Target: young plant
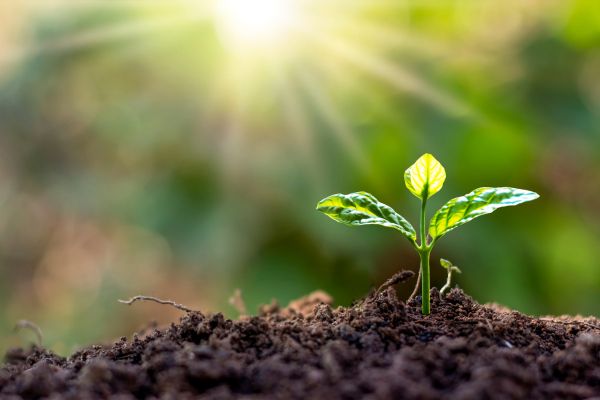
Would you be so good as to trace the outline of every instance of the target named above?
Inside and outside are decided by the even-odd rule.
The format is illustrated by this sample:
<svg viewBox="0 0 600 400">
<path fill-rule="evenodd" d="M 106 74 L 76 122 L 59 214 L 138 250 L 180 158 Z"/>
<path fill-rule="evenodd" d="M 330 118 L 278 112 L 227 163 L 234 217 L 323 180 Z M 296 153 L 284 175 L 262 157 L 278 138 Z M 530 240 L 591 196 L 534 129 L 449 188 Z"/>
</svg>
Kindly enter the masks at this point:
<svg viewBox="0 0 600 400">
<path fill-rule="evenodd" d="M 410 167 L 405 172 L 404 178 L 406 186 L 411 193 L 421 200 L 419 240 L 415 230 L 409 222 L 392 208 L 380 202 L 372 195 L 366 192 L 357 192 L 349 194 L 334 194 L 320 201 L 317 205 L 317 210 L 325 214 L 337 222 L 352 226 L 369 225 L 374 224 L 398 230 L 413 246 L 420 256 L 420 267 L 422 299 L 422 313 L 427 316 L 430 312 L 430 254 L 437 240 L 452 230 L 482 215 L 488 214 L 501 207 L 512 206 L 539 198 L 538 194 L 531 191 L 507 187 L 483 187 L 449 201 L 436 212 L 426 227 L 426 207 L 428 199 L 441 189 L 446 177 L 445 168 L 430 154 L 424 154 Z"/>
<path fill-rule="evenodd" d="M 441 260 L 440 258 L 440 264 L 443 268 L 447 270 L 447 280 L 445 285 L 439 290 L 440 300 L 441 300 L 443 295 L 446 291 L 450 289 L 452 277 L 452 272 L 461 273 L 463 272 L 456 266 L 455 266 L 449 261 L 442 258 Z"/>
</svg>

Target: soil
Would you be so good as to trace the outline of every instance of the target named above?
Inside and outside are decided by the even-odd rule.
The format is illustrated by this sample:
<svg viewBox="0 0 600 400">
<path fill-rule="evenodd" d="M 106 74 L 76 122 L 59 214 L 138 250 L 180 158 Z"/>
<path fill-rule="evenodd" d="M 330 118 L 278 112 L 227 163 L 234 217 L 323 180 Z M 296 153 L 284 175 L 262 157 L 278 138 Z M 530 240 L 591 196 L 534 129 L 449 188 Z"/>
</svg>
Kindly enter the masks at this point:
<svg viewBox="0 0 600 400">
<path fill-rule="evenodd" d="M 7 353 L 4 366 L 0 371 L 0 399 L 95 399 L 100 398 L 135 399 L 477 399 L 600 399 L 600 321 L 596 319 L 553 319 L 533 318 L 494 305 L 480 305 L 455 288 L 441 301 L 437 289 L 432 290 L 432 315 L 422 317 L 418 297 L 407 304 L 398 299 L 394 289 L 390 286 L 373 293 L 351 307 L 331 309 L 329 296 L 318 292 L 282 308 L 274 304 L 262 307 L 259 316 L 232 321 L 219 314 L 187 313 L 177 324 L 121 339 L 112 345 L 88 347 L 65 359 L 39 347 L 12 350 Z"/>
</svg>

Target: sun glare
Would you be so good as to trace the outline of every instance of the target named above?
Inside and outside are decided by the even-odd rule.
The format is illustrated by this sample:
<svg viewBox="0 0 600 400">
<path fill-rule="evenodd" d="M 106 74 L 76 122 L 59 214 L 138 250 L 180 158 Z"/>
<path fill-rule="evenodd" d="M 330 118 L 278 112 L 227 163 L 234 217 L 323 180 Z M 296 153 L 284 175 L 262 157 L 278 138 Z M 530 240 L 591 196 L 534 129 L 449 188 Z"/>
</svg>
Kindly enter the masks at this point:
<svg viewBox="0 0 600 400">
<path fill-rule="evenodd" d="M 266 47 L 282 43 L 287 39 L 297 16 L 293 0 L 217 0 L 216 9 L 216 15 L 218 28 L 221 34 L 228 44 L 240 47 Z"/>
</svg>

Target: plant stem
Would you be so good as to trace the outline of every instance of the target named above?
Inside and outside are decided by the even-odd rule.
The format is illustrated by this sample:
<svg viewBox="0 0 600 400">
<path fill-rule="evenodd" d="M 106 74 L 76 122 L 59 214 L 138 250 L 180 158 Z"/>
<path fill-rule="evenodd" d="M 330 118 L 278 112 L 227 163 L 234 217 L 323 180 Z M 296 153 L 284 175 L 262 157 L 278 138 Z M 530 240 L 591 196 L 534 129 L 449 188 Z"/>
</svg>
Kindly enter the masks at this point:
<svg viewBox="0 0 600 400">
<path fill-rule="evenodd" d="M 430 256 L 431 249 L 427 248 L 419 253 L 421 261 L 422 279 L 421 283 L 422 283 L 422 297 L 421 301 L 422 305 L 422 315 L 430 315 Z"/>
<path fill-rule="evenodd" d="M 451 286 L 452 268 L 451 266 L 449 269 L 448 267 L 447 279 L 446 284 L 441 288 L 439 293 L 440 295 L 440 300 L 441 300 L 445 291 L 449 290 Z"/>
<path fill-rule="evenodd" d="M 426 217 L 426 211 L 427 195 L 422 201 L 420 217 L 420 244 L 419 248 L 420 264 L 422 283 L 421 289 L 422 293 L 421 299 L 422 307 L 422 315 L 430 315 L 430 263 L 429 263 L 431 248 L 427 242 L 427 232 L 425 223 Z"/>
</svg>

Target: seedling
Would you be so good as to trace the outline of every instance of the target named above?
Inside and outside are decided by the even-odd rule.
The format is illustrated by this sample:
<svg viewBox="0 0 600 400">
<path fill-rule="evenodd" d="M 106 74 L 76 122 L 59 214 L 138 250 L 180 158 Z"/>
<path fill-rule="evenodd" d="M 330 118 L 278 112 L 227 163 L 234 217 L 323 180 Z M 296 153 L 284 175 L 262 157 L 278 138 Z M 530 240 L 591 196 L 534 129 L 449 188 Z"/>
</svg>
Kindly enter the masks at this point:
<svg viewBox="0 0 600 400">
<path fill-rule="evenodd" d="M 422 313 L 427 316 L 430 312 L 430 254 L 438 239 L 458 227 L 482 215 L 488 214 L 501 207 L 512 206 L 539 198 L 538 194 L 531 191 L 507 187 L 494 188 L 490 187 L 478 188 L 467 194 L 450 200 L 437 211 L 430 221 L 427 230 L 426 221 L 426 207 L 428 199 L 441 189 L 446 177 L 445 168 L 430 154 L 424 154 L 410 167 L 405 172 L 404 178 L 406 186 L 411 193 L 421 200 L 419 240 L 417 242 L 417 233 L 411 224 L 392 208 L 380 202 L 372 195 L 366 192 L 357 192 L 349 194 L 334 194 L 320 201 L 317 205 L 317 210 L 322 212 L 337 222 L 352 226 L 369 225 L 379 225 L 398 230 L 413 246 L 420 256 L 420 266 L 422 301 Z"/>
<path fill-rule="evenodd" d="M 452 272 L 461 273 L 463 272 L 456 266 L 455 266 L 449 261 L 442 258 L 441 260 L 440 258 L 440 265 L 447 270 L 447 280 L 445 285 L 441 288 L 439 293 L 440 295 L 440 299 L 442 299 L 443 294 L 448 290 L 450 289 L 452 277 Z"/>
<path fill-rule="evenodd" d="M 30 330 L 36 337 L 39 347 L 42 347 L 43 341 L 43 333 L 41 329 L 38 325 L 33 322 L 26 320 L 19 320 L 16 324 L 14 328 L 14 332 L 19 332 L 23 330 Z"/>
</svg>

